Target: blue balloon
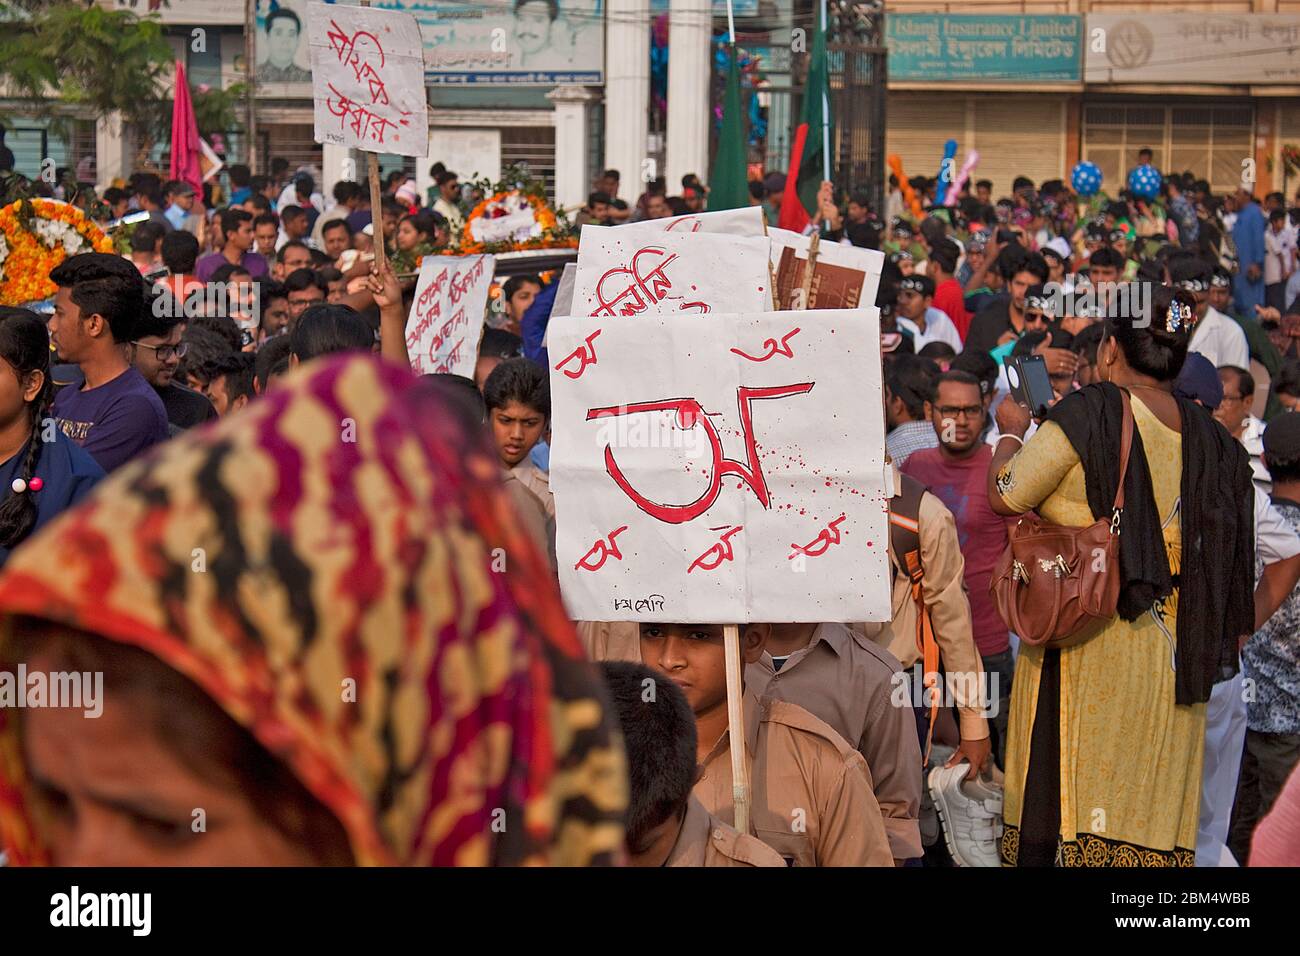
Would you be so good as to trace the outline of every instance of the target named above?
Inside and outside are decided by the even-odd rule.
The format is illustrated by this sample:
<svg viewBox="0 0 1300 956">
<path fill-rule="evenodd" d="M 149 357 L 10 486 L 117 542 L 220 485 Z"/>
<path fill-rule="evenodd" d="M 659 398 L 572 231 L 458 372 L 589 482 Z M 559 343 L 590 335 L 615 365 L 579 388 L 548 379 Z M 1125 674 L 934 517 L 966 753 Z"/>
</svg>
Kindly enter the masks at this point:
<svg viewBox="0 0 1300 956">
<path fill-rule="evenodd" d="M 1147 164 L 1135 168 L 1130 173 L 1128 179 L 1128 188 L 1136 196 L 1143 199 L 1153 199 L 1158 195 L 1162 184 L 1162 176 L 1155 168 Z"/>
<path fill-rule="evenodd" d="M 1095 195 L 1099 190 L 1103 180 L 1102 172 L 1096 164 L 1090 161 L 1083 161 L 1078 163 L 1073 167 L 1071 175 L 1071 184 L 1077 194 L 1085 197 Z"/>
</svg>

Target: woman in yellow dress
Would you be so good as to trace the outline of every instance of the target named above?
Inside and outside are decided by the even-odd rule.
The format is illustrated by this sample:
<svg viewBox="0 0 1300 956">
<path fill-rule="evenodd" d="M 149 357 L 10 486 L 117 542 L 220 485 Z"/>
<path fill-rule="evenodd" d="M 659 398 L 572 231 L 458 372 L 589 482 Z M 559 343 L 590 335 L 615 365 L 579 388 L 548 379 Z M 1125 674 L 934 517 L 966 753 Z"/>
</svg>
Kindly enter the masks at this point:
<svg viewBox="0 0 1300 956">
<path fill-rule="evenodd" d="M 1002 401 L 997 412 L 1001 438 L 990 471 L 990 499 L 995 512 L 1014 516 L 1033 509 L 1046 521 L 1080 528 L 1111 514 L 1119 472 L 1122 388 L 1129 392 L 1135 426 L 1120 524 L 1120 612 L 1100 633 L 1080 644 L 1053 651 L 1021 644 L 1010 706 L 1001 858 L 1006 866 L 1191 866 L 1195 856 L 1206 707 L 1211 685 L 1236 671 L 1237 638 L 1253 629 L 1253 501 L 1246 453 L 1200 406 L 1172 395 L 1172 384 L 1186 356 L 1196 310 L 1190 295 L 1151 287 L 1149 319 L 1109 318 L 1098 354 L 1099 382 L 1064 397 L 1027 442 L 1028 411 L 1013 401 Z"/>
</svg>

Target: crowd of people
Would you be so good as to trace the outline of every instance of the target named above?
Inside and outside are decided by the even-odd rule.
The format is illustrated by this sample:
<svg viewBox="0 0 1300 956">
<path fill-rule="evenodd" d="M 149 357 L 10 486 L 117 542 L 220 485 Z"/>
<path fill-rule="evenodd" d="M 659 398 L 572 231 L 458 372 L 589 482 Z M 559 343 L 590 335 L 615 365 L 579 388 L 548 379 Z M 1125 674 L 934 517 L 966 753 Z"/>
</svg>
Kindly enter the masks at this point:
<svg viewBox="0 0 1300 956">
<path fill-rule="evenodd" d="M 404 334 L 418 260 L 455 242 L 477 197 L 440 163 L 424 198 L 403 172 L 387 177 L 377 221 L 366 186 L 344 180 L 326 203 L 314 172 L 275 161 L 268 176 L 232 166 L 225 196 L 142 172 L 83 205 L 125 239 L 122 254 L 81 253 L 55 268 L 53 313 L 0 309 L 0 661 L 44 671 L 102 672 L 108 694 L 100 721 L 52 708 L 1 719 L 0 835 L 11 862 L 127 864 L 628 863 L 645 866 L 1220 865 L 1300 862 L 1300 414 L 1298 211 L 1277 194 L 1218 196 L 1190 174 L 1166 174 L 1160 197 L 1080 200 L 1061 182 L 1015 181 L 1004 199 L 983 179 L 942 207 L 928 179 L 909 184 L 928 209 L 909 219 L 896 189 L 883 210 L 826 186 L 809 231 L 886 254 L 879 290 L 886 453 L 895 473 L 890 508 L 891 622 L 742 623 L 744 741 L 729 737 L 724 625 L 568 621 L 555 582 L 556 511 L 549 488 L 550 386 L 540 346 L 556 290 L 553 276 L 513 275 L 495 293 L 473 377 L 410 375 Z M 1021 514 L 1079 528 L 1106 517 L 1122 485 L 1118 613 L 1084 642 L 1052 648 L 1020 641 L 989 591 Z M 576 221 L 607 226 L 707 210 L 709 189 L 694 175 L 623 200 L 618 171 L 603 171 Z M 1041 357 L 1053 396 L 1033 418 L 1007 369 Z M 751 782 L 748 832 L 736 831 L 731 748 L 744 744 Z M 778 172 L 751 183 L 751 199 L 776 223 L 787 184 Z M 385 242 L 391 262 L 376 269 L 374 243 Z M 191 808 L 206 807 L 209 826 L 195 830 Z"/>
</svg>

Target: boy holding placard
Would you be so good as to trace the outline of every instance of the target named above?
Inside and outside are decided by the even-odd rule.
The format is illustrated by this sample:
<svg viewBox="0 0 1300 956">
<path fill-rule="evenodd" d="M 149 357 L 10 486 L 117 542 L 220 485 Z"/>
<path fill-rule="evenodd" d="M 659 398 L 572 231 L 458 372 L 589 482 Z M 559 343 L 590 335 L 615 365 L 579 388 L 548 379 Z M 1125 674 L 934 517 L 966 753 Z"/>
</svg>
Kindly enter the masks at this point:
<svg viewBox="0 0 1300 956">
<path fill-rule="evenodd" d="M 890 866 L 893 858 L 864 758 L 829 726 L 798 706 L 780 700 L 761 701 L 752 687 L 744 694 L 744 737 L 749 764 L 752 833 L 795 866 Z M 700 775 L 694 793 L 708 811 L 727 822 L 734 818 L 723 625 L 640 623 L 640 641 L 642 662 L 681 687 L 695 715 Z M 741 625 L 740 646 L 745 664 L 757 662 L 772 631 L 769 624 Z"/>
</svg>

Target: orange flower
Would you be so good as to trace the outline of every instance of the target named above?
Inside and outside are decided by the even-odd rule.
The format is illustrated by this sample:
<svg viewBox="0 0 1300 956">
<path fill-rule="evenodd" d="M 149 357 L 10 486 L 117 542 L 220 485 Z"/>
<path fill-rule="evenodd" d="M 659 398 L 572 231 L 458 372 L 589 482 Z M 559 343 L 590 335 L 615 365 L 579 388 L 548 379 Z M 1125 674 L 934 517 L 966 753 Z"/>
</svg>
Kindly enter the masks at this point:
<svg viewBox="0 0 1300 956">
<path fill-rule="evenodd" d="M 19 305 L 52 297 L 57 288 L 49 279 L 49 273 L 68 257 L 61 243 L 51 250 L 34 234 L 25 228 L 19 218 L 23 201 L 16 201 L 0 209 L 0 228 L 8 248 L 8 254 L 0 264 L 4 277 L 0 281 L 0 305 Z M 113 251 L 111 239 L 80 210 L 68 203 L 39 198 L 30 201 L 31 211 L 36 217 L 68 224 L 83 238 L 91 250 L 108 253 Z"/>
</svg>

